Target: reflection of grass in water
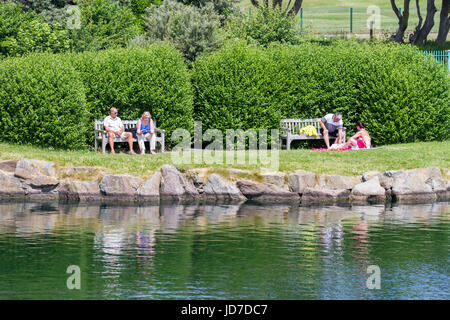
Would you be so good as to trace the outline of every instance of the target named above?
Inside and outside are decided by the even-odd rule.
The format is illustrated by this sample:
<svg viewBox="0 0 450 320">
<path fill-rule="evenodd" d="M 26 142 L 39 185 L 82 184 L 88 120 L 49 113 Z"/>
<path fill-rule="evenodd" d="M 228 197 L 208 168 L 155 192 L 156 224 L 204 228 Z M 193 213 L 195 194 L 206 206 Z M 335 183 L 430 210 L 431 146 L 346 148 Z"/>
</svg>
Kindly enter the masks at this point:
<svg viewBox="0 0 450 320">
<path fill-rule="evenodd" d="M 360 175 L 367 171 L 373 170 L 384 171 L 394 169 L 408 169 L 432 166 L 438 166 L 444 168 L 450 168 L 450 141 L 433 142 L 390 145 L 380 149 L 353 151 L 313 151 L 306 149 L 283 150 L 279 152 L 279 171 L 290 172 L 301 169 L 319 173 L 353 175 Z M 170 153 L 143 156 L 122 154 L 111 155 L 98 153 L 90 151 L 62 151 L 45 149 L 28 146 L 22 146 L 0 143 L 0 159 L 4 160 L 35 159 L 55 162 L 61 178 L 65 169 L 76 166 L 93 166 L 102 168 L 94 176 L 82 175 L 76 177 L 82 179 L 98 179 L 105 173 L 129 174 L 145 178 L 149 177 L 164 164 L 172 163 Z M 208 164 L 204 162 L 197 164 L 196 163 L 176 165 L 182 170 L 197 168 L 210 168 L 208 174 L 215 172 L 226 175 L 226 168 L 233 168 L 250 170 L 250 173 L 242 173 L 241 178 L 261 179 L 258 175 L 261 164 L 236 164 L 226 164 L 225 159 L 223 164 Z"/>
</svg>

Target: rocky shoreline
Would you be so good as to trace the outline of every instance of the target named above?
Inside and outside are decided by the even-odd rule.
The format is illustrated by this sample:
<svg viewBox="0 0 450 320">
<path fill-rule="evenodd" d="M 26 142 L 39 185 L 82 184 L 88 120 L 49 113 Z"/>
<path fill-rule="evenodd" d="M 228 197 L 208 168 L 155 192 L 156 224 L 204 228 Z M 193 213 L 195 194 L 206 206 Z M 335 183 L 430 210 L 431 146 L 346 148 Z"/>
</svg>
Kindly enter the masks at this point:
<svg viewBox="0 0 450 320">
<path fill-rule="evenodd" d="M 172 165 L 164 165 L 147 180 L 124 174 L 104 174 L 100 181 L 81 181 L 71 178 L 58 179 L 54 163 L 40 160 L 24 159 L 19 161 L 12 160 L 0 162 L 0 199 L 26 198 L 30 199 L 90 201 L 124 201 L 157 203 L 162 202 L 221 201 L 234 202 L 244 202 L 248 200 L 264 203 L 285 202 L 297 202 L 303 205 L 314 204 L 347 203 L 424 202 L 450 199 L 449 169 L 444 169 L 444 176 L 440 167 L 432 167 L 404 170 L 393 170 L 382 173 L 377 171 L 366 172 L 361 176 L 352 177 L 337 175 L 317 174 L 299 169 L 293 173 L 275 172 L 260 174 L 261 182 L 242 178 L 248 172 L 237 169 L 229 169 L 227 179 L 216 173 L 209 174 L 207 169 L 192 169 L 182 173 Z M 73 167 L 66 172 L 66 176 L 76 173 L 83 173 L 87 176 L 96 169 L 92 167 Z"/>
</svg>

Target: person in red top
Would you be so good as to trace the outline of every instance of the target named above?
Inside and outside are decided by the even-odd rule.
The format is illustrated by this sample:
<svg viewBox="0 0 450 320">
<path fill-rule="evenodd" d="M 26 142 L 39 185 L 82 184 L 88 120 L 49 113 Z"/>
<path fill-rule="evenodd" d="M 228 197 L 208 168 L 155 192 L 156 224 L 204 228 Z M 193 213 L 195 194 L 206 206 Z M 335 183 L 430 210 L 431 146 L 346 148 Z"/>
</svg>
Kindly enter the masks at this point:
<svg viewBox="0 0 450 320">
<path fill-rule="evenodd" d="M 353 149 L 370 149 L 371 145 L 371 140 L 370 136 L 368 132 L 365 128 L 365 126 L 364 122 L 360 121 L 356 122 L 357 133 L 348 140 L 342 148 L 346 148 L 350 147 Z"/>
</svg>

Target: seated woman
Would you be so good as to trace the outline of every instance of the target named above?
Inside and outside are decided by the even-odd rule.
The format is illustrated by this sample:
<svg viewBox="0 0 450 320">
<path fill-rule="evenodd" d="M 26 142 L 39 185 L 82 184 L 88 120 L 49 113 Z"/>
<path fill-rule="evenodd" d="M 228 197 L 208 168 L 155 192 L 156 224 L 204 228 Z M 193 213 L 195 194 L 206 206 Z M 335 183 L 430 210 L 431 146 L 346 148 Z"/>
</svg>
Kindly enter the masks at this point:
<svg viewBox="0 0 450 320">
<path fill-rule="evenodd" d="M 145 154 L 145 142 L 147 139 L 150 143 L 150 153 L 155 155 L 156 136 L 155 131 L 155 127 L 153 121 L 152 121 L 150 112 L 145 111 L 142 116 L 137 123 L 137 129 L 136 133 L 137 133 L 138 142 L 141 154 Z"/>
<path fill-rule="evenodd" d="M 366 129 L 365 131 L 365 126 L 364 122 L 360 121 L 356 122 L 356 127 L 358 132 L 347 141 L 343 147 L 343 148 L 347 148 L 350 147 L 353 149 L 370 149 L 371 145 L 371 139 L 369 134 Z"/>
</svg>

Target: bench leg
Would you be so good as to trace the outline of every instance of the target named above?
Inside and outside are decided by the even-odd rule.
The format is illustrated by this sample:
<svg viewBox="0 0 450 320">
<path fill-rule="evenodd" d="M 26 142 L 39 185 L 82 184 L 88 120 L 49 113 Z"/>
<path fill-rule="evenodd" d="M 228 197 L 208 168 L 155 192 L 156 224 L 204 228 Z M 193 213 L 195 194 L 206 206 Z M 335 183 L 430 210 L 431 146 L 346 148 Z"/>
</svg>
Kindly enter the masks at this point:
<svg viewBox="0 0 450 320">
<path fill-rule="evenodd" d="M 96 137 L 95 139 L 95 152 L 97 152 L 98 148 L 98 142 Z"/>
<path fill-rule="evenodd" d="M 162 136 L 161 147 L 161 153 L 164 153 L 165 151 L 165 144 L 164 133 L 162 133 L 161 138 Z"/>
<path fill-rule="evenodd" d="M 106 152 L 106 145 L 107 143 L 105 139 L 103 139 L 102 142 L 102 153 L 105 154 Z"/>
<path fill-rule="evenodd" d="M 287 138 L 286 141 L 286 150 L 290 150 L 290 148 L 291 140 Z"/>
</svg>

